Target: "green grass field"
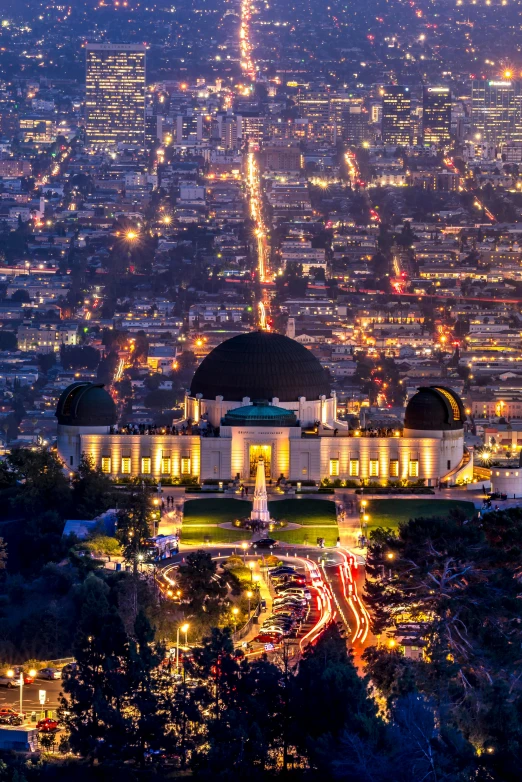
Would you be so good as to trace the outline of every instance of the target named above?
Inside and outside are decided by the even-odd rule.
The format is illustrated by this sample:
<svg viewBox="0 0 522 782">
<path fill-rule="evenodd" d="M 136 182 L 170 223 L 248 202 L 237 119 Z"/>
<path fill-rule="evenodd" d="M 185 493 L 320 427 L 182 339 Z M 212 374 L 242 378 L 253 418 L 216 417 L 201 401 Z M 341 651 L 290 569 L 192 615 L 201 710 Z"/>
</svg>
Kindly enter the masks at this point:
<svg viewBox="0 0 522 782">
<path fill-rule="evenodd" d="M 302 497 L 269 502 L 269 509 L 271 517 L 277 520 L 284 520 L 290 523 L 296 523 L 307 526 L 328 525 L 337 525 L 336 512 L 335 503 L 329 500 L 318 500 Z"/>
<path fill-rule="evenodd" d="M 181 543 L 192 545 L 201 545 L 207 542 L 204 538 L 209 537 L 212 544 L 237 542 L 245 540 L 248 541 L 251 537 L 251 533 L 247 530 L 224 529 L 215 525 L 195 526 L 183 526 L 182 528 Z"/>
<path fill-rule="evenodd" d="M 227 498 L 202 498 L 189 500 L 185 503 L 181 542 L 192 545 L 200 545 L 205 543 L 205 538 L 209 537 L 211 543 L 228 543 L 251 539 L 251 531 L 237 529 L 224 529 L 217 525 L 249 516 L 252 505 L 250 501 Z M 328 500 L 314 500 L 297 498 L 270 502 L 269 509 L 272 517 L 277 520 L 283 519 L 288 522 L 301 524 L 303 528 L 294 530 L 274 530 L 267 534 L 283 542 L 298 544 L 308 543 L 315 546 L 318 537 L 324 537 L 327 546 L 334 546 L 339 535 L 336 518 L 335 504 Z"/>
<path fill-rule="evenodd" d="M 252 504 L 250 501 L 223 497 L 225 498 L 204 498 L 185 501 L 183 523 L 184 525 L 219 524 L 233 521 L 238 518 L 243 518 L 250 515 Z"/>
<path fill-rule="evenodd" d="M 470 518 L 475 514 L 474 503 L 460 500 L 422 499 L 381 499 L 377 500 L 369 500 L 366 512 L 370 517 L 367 530 L 368 534 L 377 527 L 397 529 L 400 523 L 406 522 L 413 518 L 424 517 L 446 516 L 451 510 L 460 509 Z"/>
<path fill-rule="evenodd" d="M 339 533 L 337 524 L 335 503 L 329 500 L 317 500 L 302 497 L 269 502 L 269 508 L 272 518 L 302 525 L 301 529 L 289 530 L 274 530 L 270 532 L 270 536 L 282 542 L 293 544 L 303 544 L 316 545 L 318 537 L 324 537 L 326 546 L 335 546 Z"/>
<path fill-rule="evenodd" d="M 281 531 L 275 530 L 268 533 L 273 538 L 285 543 L 294 544 L 304 544 L 313 546 L 317 545 L 317 538 L 321 537 L 325 539 L 325 546 L 335 546 L 337 541 L 338 534 L 339 534 L 337 525 L 330 527 L 321 527 L 305 526 L 299 529 L 291 530 L 283 530 Z"/>
</svg>

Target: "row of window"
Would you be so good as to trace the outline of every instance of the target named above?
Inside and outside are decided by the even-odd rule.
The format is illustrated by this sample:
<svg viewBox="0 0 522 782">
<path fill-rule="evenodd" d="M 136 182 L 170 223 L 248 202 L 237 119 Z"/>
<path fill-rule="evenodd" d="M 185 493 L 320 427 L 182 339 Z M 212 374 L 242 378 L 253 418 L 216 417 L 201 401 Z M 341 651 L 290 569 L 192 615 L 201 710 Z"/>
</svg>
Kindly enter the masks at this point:
<svg viewBox="0 0 522 782">
<path fill-rule="evenodd" d="M 131 457 L 121 457 L 119 474 L 128 475 L 132 474 L 132 462 Z M 144 475 L 148 475 L 152 474 L 152 461 L 151 457 L 141 457 L 141 467 L 140 474 Z M 190 457 L 182 457 L 180 460 L 180 475 L 191 475 L 191 461 Z M 172 461 L 170 457 L 163 457 L 161 460 L 161 475 L 171 475 L 172 471 Z M 101 468 L 104 473 L 112 474 L 113 459 L 109 456 L 102 456 L 101 461 Z"/>
<path fill-rule="evenodd" d="M 376 458 L 369 460 L 369 477 L 379 477 L 380 464 L 380 460 Z M 349 459 L 349 477 L 359 477 L 360 463 L 359 459 Z M 388 477 L 399 477 L 399 459 L 390 459 Z M 410 459 L 409 464 L 409 477 L 419 477 L 419 463 L 418 459 Z M 334 477 L 338 477 L 340 473 L 339 460 L 337 457 L 330 460 L 330 476 Z"/>
</svg>

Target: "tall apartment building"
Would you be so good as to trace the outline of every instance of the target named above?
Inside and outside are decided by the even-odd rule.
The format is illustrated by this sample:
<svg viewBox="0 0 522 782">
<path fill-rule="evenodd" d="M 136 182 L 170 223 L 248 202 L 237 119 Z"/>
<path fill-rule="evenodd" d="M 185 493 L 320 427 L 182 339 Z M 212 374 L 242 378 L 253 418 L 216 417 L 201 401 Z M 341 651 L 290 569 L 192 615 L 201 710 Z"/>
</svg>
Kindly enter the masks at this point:
<svg viewBox="0 0 522 782">
<path fill-rule="evenodd" d="M 300 93 L 298 97 L 298 106 L 302 117 L 308 119 L 308 136 L 310 140 L 332 143 L 334 139 L 334 123 L 331 116 L 330 98 L 327 93 Z"/>
<path fill-rule="evenodd" d="M 332 93 L 330 96 L 330 122 L 332 129 L 332 139 L 333 143 L 344 138 L 343 129 L 344 131 L 344 120 L 347 112 L 354 108 L 361 108 L 362 100 L 343 93 Z"/>
<path fill-rule="evenodd" d="M 521 93 L 520 82 L 512 80 L 473 80 L 472 85 L 472 123 L 474 134 L 482 140 L 492 142 L 496 144 L 514 140 L 522 140 L 521 114 L 520 107 Z"/>
<path fill-rule="evenodd" d="M 290 142 L 282 142 L 277 143 L 273 142 L 262 150 L 261 157 L 261 162 L 264 169 L 268 171 L 285 172 L 299 172 L 303 165 L 303 157 L 298 144 Z"/>
<path fill-rule="evenodd" d="M 86 93 L 87 137 L 90 144 L 97 147 L 105 147 L 116 146 L 119 142 L 127 145 L 143 147 L 145 142 L 145 71 L 146 49 L 145 45 L 116 44 L 86 44 Z"/>
<path fill-rule="evenodd" d="M 389 85 L 384 87 L 382 101 L 382 139 L 385 144 L 411 145 L 412 137 L 411 106 L 411 97 L 409 87 L 394 85 Z"/>
<path fill-rule="evenodd" d="M 354 145 L 360 145 L 365 141 L 369 140 L 370 136 L 368 121 L 368 112 L 362 105 L 353 105 L 343 114 L 342 131 L 343 139 L 348 143 Z"/>
<path fill-rule="evenodd" d="M 445 87 L 438 87 L 424 86 L 423 91 L 423 142 L 426 147 L 431 145 L 442 146 L 449 143 L 451 130 L 451 92 L 449 88 Z"/>
</svg>

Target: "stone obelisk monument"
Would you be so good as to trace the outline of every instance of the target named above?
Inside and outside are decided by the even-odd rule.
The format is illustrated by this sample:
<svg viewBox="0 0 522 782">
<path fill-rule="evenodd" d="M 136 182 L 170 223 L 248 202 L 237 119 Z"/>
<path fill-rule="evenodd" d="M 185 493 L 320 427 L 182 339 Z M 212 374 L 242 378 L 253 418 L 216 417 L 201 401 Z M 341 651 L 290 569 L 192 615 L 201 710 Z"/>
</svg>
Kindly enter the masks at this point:
<svg viewBox="0 0 522 782">
<path fill-rule="evenodd" d="M 264 523 L 269 523 L 270 519 L 268 507 L 264 459 L 261 456 L 258 461 L 257 467 L 255 487 L 253 501 L 253 508 L 251 514 L 251 520 L 260 521 Z"/>
</svg>

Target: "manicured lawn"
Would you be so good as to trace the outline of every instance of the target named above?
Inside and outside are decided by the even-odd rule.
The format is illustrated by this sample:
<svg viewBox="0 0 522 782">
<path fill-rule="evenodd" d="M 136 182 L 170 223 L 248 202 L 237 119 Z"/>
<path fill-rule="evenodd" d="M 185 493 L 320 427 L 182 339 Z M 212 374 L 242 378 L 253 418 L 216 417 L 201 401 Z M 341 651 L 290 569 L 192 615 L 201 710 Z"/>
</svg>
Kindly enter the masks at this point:
<svg viewBox="0 0 522 782">
<path fill-rule="evenodd" d="M 205 543 L 205 538 L 209 536 L 211 544 L 228 543 L 246 540 L 250 540 L 251 535 L 250 531 L 246 530 L 224 529 L 220 527 L 211 525 L 201 526 L 191 526 L 185 527 L 184 524 L 182 528 L 181 541 L 183 543 L 193 545 L 201 545 Z"/>
<path fill-rule="evenodd" d="M 252 504 L 248 501 L 229 498 L 203 498 L 185 501 L 181 539 L 182 543 L 193 545 L 200 545 L 205 543 L 205 538 L 210 538 L 210 543 L 215 544 L 236 542 L 251 539 L 251 531 L 239 529 L 224 529 L 217 525 L 228 522 L 232 522 L 238 518 L 243 518 L 250 514 Z"/>
<path fill-rule="evenodd" d="M 225 529 L 217 525 L 249 516 L 252 505 L 250 501 L 228 498 L 203 498 L 186 501 L 184 508 L 181 542 L 193 545 L 205 544 L 205 538 L 209 537 L 212 544 L 250 540 L 251 532 L 247 530 Z M 266 533 L 276 539 L 293 544 L 305 544 L 316 545 L 317 537 L 324 537 L 327 546 L 334 546 L 339 535 L 336 517 L 335 504 L 328 500 L 312 500 L 305 498 L 274 501 L 269 503 L 270 514 L 275 519 L 300 524 L 302 528 L 294 530 L 276 530 Z"/>
<path fill-rule="evenodd" d="M 337 526 L 325 527 L 305 526 L 299 529 L 279 531 L 275 530 L 268 533 L 273 538 L 285 543 L 294 544 L 304 544 L 313 546 L 317 545 L 317 538 L 321 537 L 325 539 L 325 546 L 335 546 L 339 532 Z"/>
<path fill-rule="evenodd" d="M 414 518 L 424 517 L 447 516 L 450 511 L 459 508 L 470 518 L 475 514 L 474 504 L 470 502 L 457 500 L 427 499 L 382 499 L 382 500 L 368 500 L 367 512 L 370 517 L 367 530 L 369 534 L 374 528 L 381 527 L 398 528 L 399 524 Z"/>
<path fill-rule="evenodd" d="M 185 501 L 184 510 L 183 525 L 202 524 L 219 524 L 227 522 L 231 522 L 238 518 L 243 518 L 249 516 L 251 511 L 252 505 L 250 501 L 223 497 L 225 498 L 204 498 Z"/>
<path fill-rule="evenodd" d="M 269 509 L 271 517 L 277 520 L 284 520 L 290 523 L 296 523 L 309 526 L 326 525 L 337 525 L 336 512 L 335 503 L 329 500 L 318 500 L 302 497 L 269 502 Z"/>
</svg>

